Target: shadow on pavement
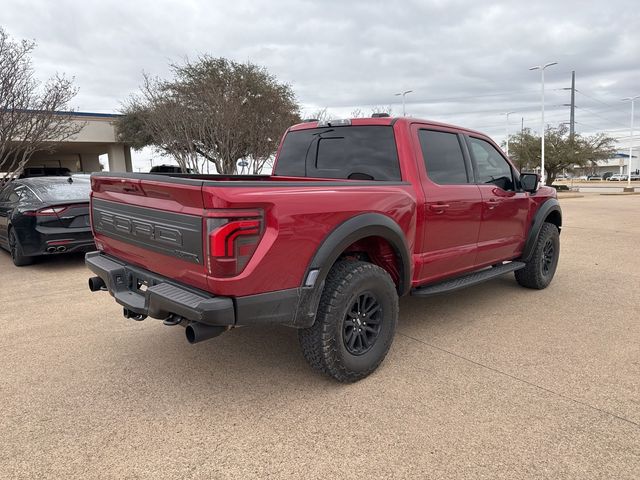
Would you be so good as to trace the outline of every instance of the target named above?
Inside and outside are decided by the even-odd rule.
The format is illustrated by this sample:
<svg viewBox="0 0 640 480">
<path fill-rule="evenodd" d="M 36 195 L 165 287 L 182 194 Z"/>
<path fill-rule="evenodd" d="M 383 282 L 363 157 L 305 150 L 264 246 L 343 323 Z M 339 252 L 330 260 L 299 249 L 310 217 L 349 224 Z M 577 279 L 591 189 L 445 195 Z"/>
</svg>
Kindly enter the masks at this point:
<svg viewBox="0 0 640 480">
<path fill-rule="evenodd" d="M 84 265 L 84 253 L 67 253 L 69 254 L 46 255 L 37 257 L 32 265 L 19 268 L 30 269 L 41 272 L 54 271 L 61 269 L 69 269 L 67 270 L 76 269 Z"/>
</svg>

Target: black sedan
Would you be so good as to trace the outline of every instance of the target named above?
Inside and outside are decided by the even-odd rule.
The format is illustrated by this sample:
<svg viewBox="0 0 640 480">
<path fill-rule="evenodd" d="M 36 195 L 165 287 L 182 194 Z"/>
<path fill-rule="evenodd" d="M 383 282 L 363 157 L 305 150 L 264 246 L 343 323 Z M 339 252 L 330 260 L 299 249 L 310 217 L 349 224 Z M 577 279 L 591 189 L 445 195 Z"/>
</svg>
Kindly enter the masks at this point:
<svg viewBox="0 0 640 480">
<path fill-rule="evenodd" d="M 38 256 L 90 250 L 95 248 L 90 226 L 89 207 L 90 181 L 84 178 L 55 176 L 18 179 L 10 182 L 0 190 L 0 245 L 11 253 L 12 260 L 16 266 L 28 265 Z"/>
</svg>

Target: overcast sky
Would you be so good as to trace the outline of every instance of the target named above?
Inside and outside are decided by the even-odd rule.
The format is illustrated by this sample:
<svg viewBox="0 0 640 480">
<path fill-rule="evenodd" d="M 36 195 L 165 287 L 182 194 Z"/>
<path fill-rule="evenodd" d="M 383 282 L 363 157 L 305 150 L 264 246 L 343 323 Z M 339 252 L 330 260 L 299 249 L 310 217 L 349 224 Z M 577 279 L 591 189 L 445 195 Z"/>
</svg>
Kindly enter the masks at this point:
<svg viewBox="0 0 640 480">
<path fill-rule="evenodd" d="M 395 115 L 403 112 L 397 91 L 414 90 L 407 97 L 407 115 L 453 123 L 484 131 L 500 142 L 504 139 L 506 111 L 516 111 L 510 116 L 511 130 L 519 129 L 523 117 L 525 127 L 540 129 L 540 73 L 527 70 L 532 66 L 555 60 L 559 64 L 546 70 L 547 124 L 569 121 L 569 103 L 570 71 L 576 70 L 576 131 L 586 133 L 606 130 L 628 148 L 630 104 L 621 102 L 622 97 L 640 94 L 640 11 L 637 0 L 502 2 L 441 0 L 405 1 L 288 0 L 254 1 L 145 1 L 1 0 L 0 25 L 15 38 L 35 39 L 38 45 L 33 58 L 38 78 L 44 79 L 58 71 L 74 77 L 80 90 L 73 106 L 83 111 L 118 113 L 124 100 L 139 88 L 143 71 L 163 77 L 169 75 L 168 63 L 204 53 L 263 65 L 282 81 L 291 84 L 305 114 L 326 106 L 335 116 L 348 116 L 356 107 L 369 114 L 372 106 L 391 106 Z"/>
</svg>

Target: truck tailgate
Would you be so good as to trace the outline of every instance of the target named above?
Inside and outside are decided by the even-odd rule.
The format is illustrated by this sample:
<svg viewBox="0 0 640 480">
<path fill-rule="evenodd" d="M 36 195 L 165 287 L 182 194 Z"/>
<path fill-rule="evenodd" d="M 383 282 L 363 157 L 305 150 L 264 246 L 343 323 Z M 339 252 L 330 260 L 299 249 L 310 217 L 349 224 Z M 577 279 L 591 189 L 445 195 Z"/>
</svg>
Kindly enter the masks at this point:
<svg viewBox="0 0 640 480">
<path fill-rule="evenodd" d="M 112 177 L 102 175 L 92 177 L 91 220 L 98 248 L 123 260 L 201 289 L 207 289 L 207 273 L 204 255 L 202 180 L 185 178 L 164 182 L 157 175 L 148 179 Z"/>
</svg>

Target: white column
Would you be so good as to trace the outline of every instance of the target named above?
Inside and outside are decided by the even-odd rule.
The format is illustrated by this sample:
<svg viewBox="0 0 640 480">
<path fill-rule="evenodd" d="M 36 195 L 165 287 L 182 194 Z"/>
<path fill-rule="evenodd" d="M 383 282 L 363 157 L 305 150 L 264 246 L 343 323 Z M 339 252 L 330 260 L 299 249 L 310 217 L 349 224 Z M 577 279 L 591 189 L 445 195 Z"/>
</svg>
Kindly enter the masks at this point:
<svg viewBox="0 0 640 480">
<path fill-rule="evenodd" d="M 109 144 L 107 154 L 108 154 L 109 170 L 111 172 L 126 172 L 127 170 L 126 160 L 125 153 L 125 148 L 124 144 Z"/>
<path fill-rule="evenodd" d="M 132 162 L 131 157 L 131 150 L 129 146 L 127 145 L 123 146 L 124 150 L 125 162 L 126 171 L 129 172 L 133 172 Z"/>
</svg>

